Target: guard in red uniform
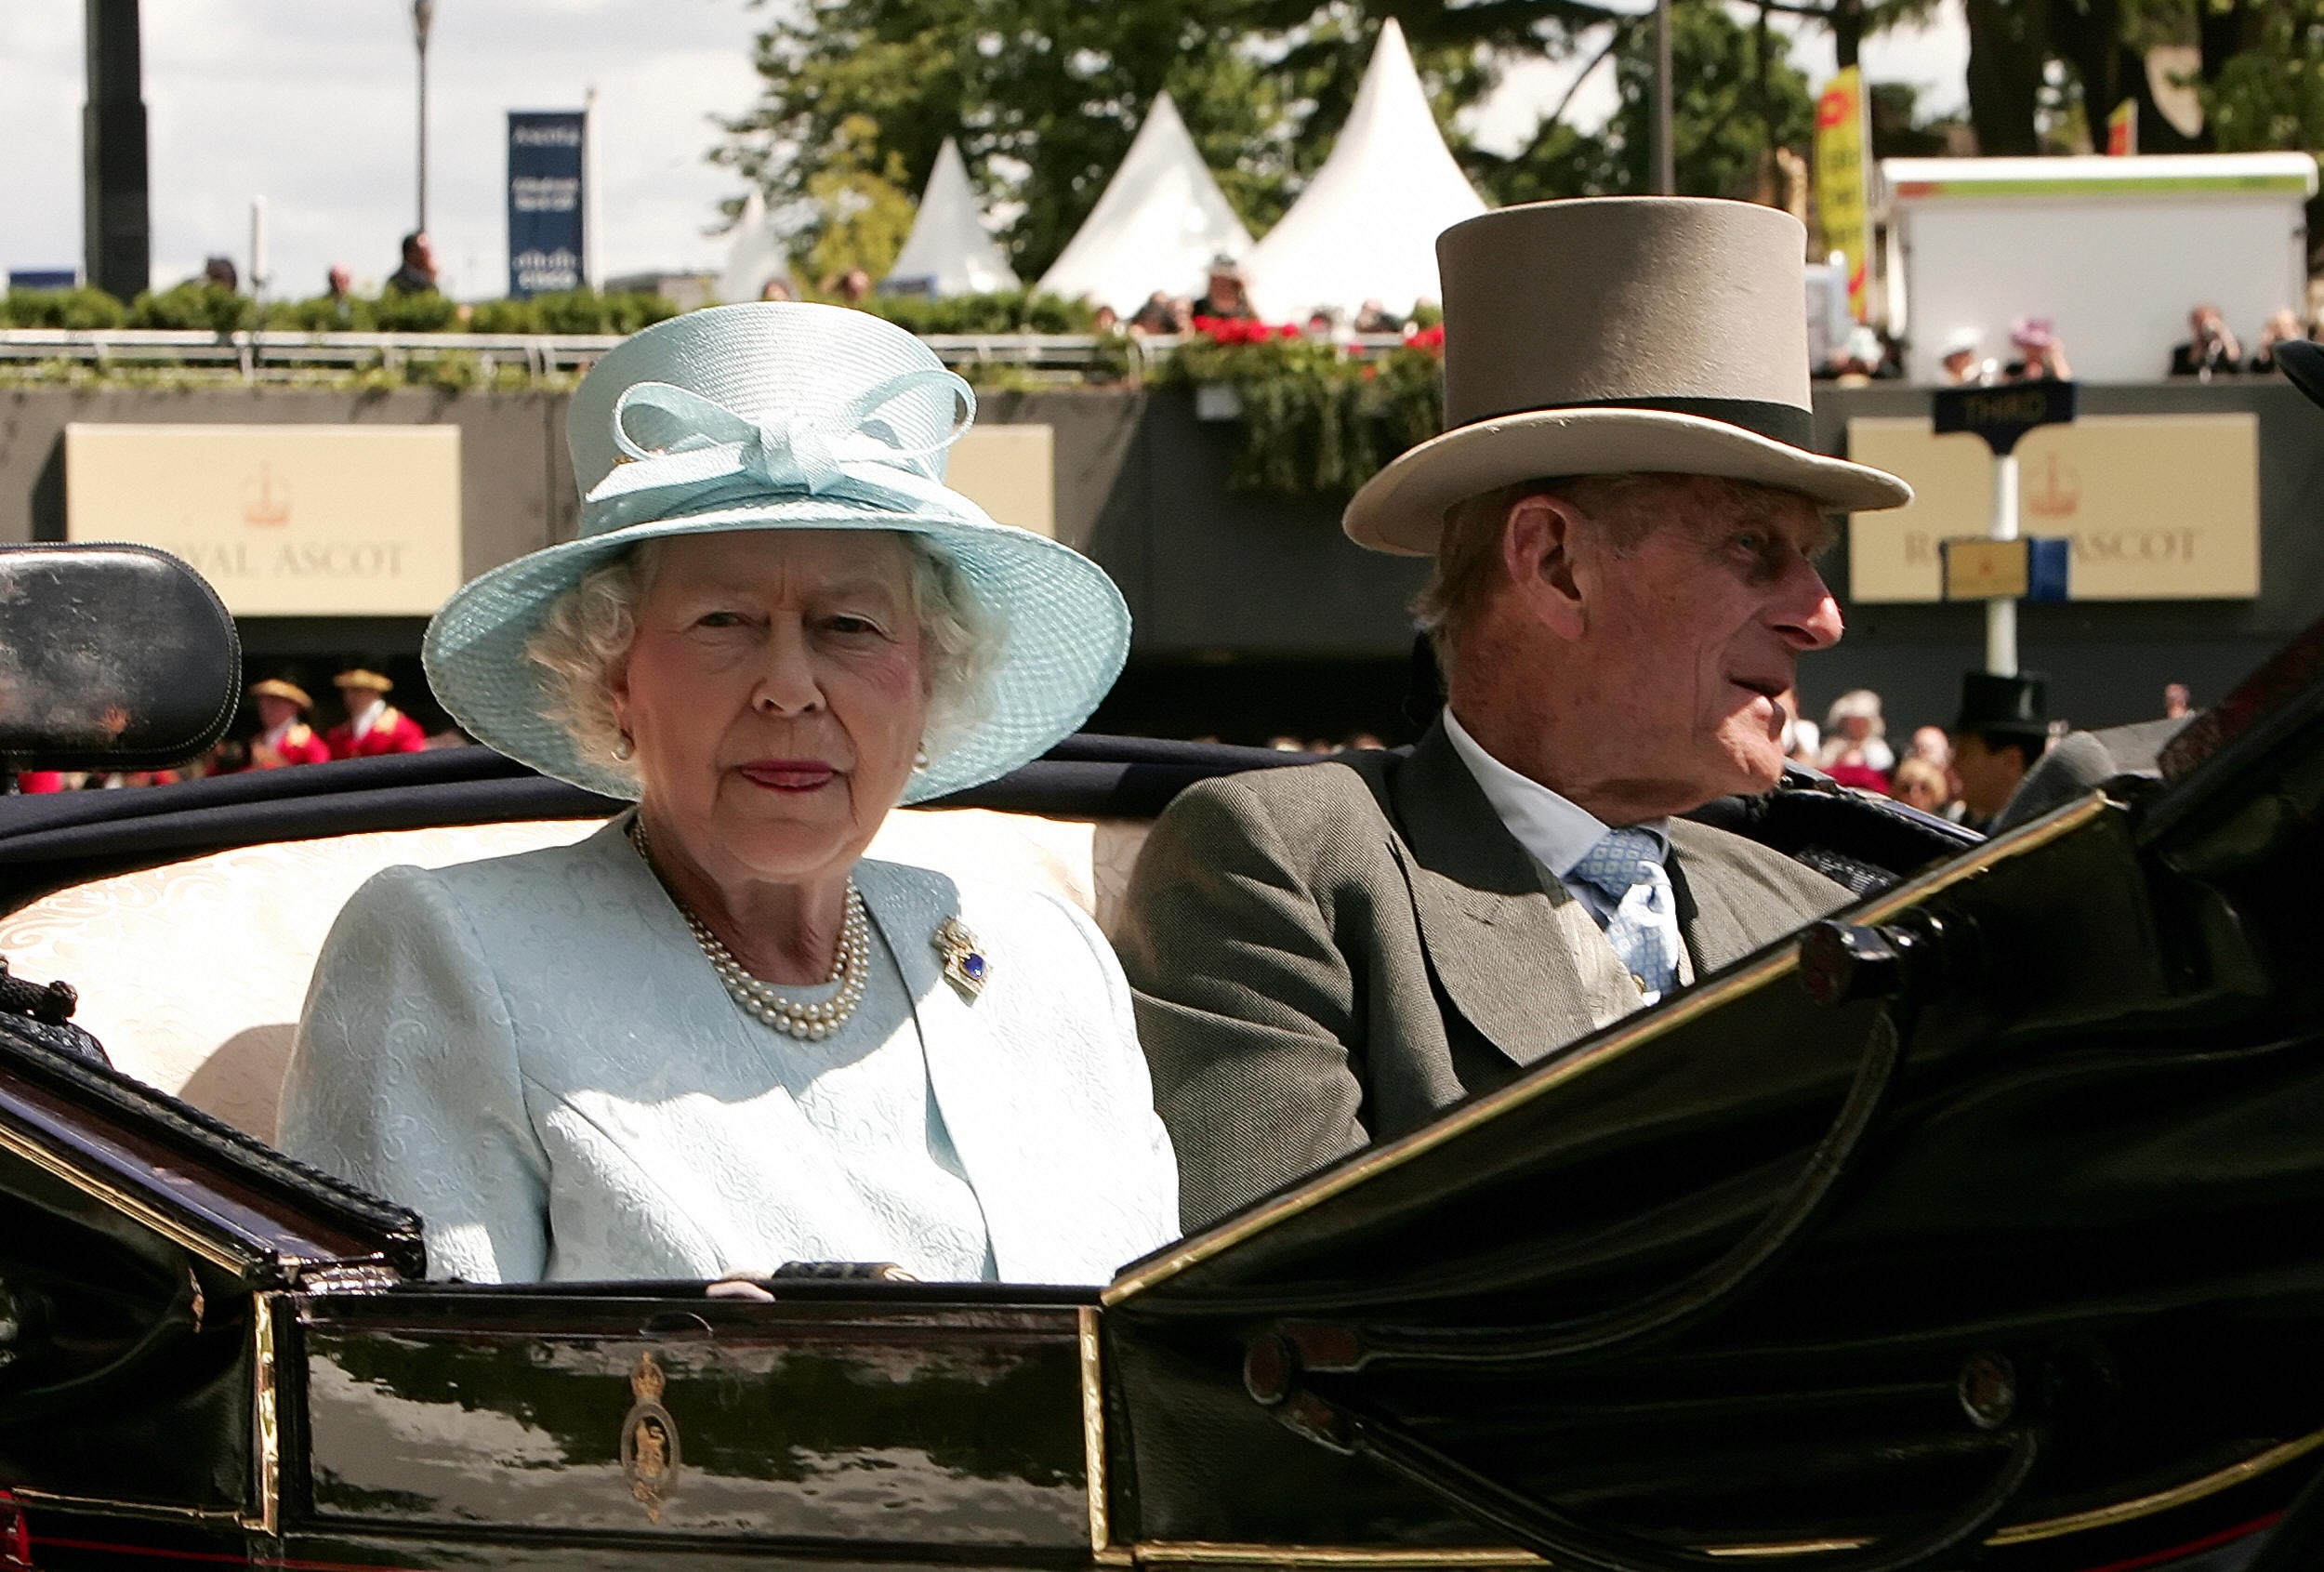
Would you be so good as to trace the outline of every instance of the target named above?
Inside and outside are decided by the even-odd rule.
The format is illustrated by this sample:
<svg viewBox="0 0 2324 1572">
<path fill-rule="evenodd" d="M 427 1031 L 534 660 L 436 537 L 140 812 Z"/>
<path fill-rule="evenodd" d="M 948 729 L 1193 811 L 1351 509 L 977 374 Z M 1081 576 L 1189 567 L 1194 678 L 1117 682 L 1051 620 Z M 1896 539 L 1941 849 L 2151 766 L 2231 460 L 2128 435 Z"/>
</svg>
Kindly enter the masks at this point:
<svg viewBox="0 0 2324 1572">
<path fill-rule="evenodd" d="M 426 746 L 425 734 L 418 724 L 386 703 L 385 696 L 394 686 L 387 676 L 359 668 L 340 673 L 335 680 L 348 713 L 348 720 L 326 733 L 331 759 L 339 760 L 422 751 Z"/>
<path fill-rule="evenodd" d="M 333 754 L 324 739 L 315 733 L 303 717 L 313 707 L 310 696 L 297 685 L 279 679 L 268 679 L 252 684 L 249 691 L 261 720 L 261 732 L 251 740 L 249 769 L 259 770 L 326 761 Z"/>
</svg>

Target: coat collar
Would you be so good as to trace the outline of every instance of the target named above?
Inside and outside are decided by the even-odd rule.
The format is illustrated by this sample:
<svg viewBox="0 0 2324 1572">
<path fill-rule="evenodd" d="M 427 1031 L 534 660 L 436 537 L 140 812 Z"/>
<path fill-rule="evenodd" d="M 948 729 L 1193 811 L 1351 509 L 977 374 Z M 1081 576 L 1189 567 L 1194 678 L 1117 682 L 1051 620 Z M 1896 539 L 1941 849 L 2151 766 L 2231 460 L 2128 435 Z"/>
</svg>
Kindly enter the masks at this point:
<svg viewBox="0 0 2324 1572">
<path fill-rule="evenodd" d="M 1753 936 L 1754 925 L 1734 901 L 1722 881 L 1705 880 L 1698 891 L 1685 877 L 1685 867 L 1691 857 L 1700 865 L 1723 857 L 1731 863 L 1734 854 L 1719 845 L 1723 832 L 1675 818 L 1669 825 L 1673 854 L 1668 859 L 1681 927 L 1698 980 L 1763 947 L 1764 940 Z M 1762 912 L 1757 927 L 1763 931 L 1766 919 Z"/>
<path fill-rule="evenodd" d="M 935 933 L 946 918 L 963 918 L 961 892 L 951 878 L 933 869 L 864 859 L 853 872 L 867 912 L 901 971 L 918 1024 L 931 1090 L 954 1148 L 982 1205 L 994 1262 L 1001 1280 L 1040 1280 L 1051 1252 L 1041 1235 L 1058 1215 L 1057 1196 L 1043 1192 L 1037 1176 L 1017 1156 L 1010 1067 L 997 1052 L 976 1000 L 963 995 L 944 975 Z M 972 936 L 997 969 L 1027 964 L 1031 958 L 988 948 L 1004 935 L 976 932 Z"/>
<path fill-rule="evenodd" d="M 1438 721 L 1390 779 L 1387 802 L 1408 855 L 1404 858 L 1424 945 L 1446 997 L 1471 1024 L 1510 1059 L 1525 1065 L 1585 1035 L 1634 1003 L 1619 994 L 1620 973 L 1585 965 L 1584 946 L 1596 925 L 1578 901 L 1529 854 L 1507 828 Z M 1667 861 L 1693 974 L 1697 980 L 1761 948 L 1749 919 L 1715 880 L 1697 888 L 1685 875 L 1689 859 L 1718 860 L 1720 833 L 1679 818 L 1666 822 L 1672 851 Z"/>
<path fill-rule="evenodd" d="M 1572 896 L 1544 873 L 1501 822 L 1439 722 L 1433 726 L 1389 783 L 1390 808 L 1403 836 L 1406 874 L 1429 960 L 1450 1001 L 1475 1028 L 1513 1062 L 1526 1065 L 1595 1028 L 1594 984 L 1584 975 L 1570 923 L 1576 918 L 1595 927 Z"/>
<path fill-rule="evenodd" d="M 923 1050 L 931 1090 L 953 1146 L 982 1205 L 995 1262 L 1002 1279 L 1044 1280 L 1055 1251 L 1045 1239 L 1059 1214 L 1058 1199 L 1014 1154 L 1011 1077 L 976 1006 L 946 981 L 933 936 L 945 918 L 962 916 L 962 895 L 951 878 L 930 869 L 863 859 L 852 872 L 870 920 L 902 976 Z M 699 949 L 660 881 L 627 842 L 627 814 L 622 814 L 584 844 L 615 868 L 656 942 L 693 954 Z M 997 968 L 1024 964 L 1029 958 L 1003 953 L 994 958 Z M 722 992 L 714 974 L 704 964 L 698 968 L 703 987 Z M 744 1017 L 735 1014 L 736 1031 L 750 1038 Z M 977 933 L 986 944 L 1004 935 Z"/>
</svg>

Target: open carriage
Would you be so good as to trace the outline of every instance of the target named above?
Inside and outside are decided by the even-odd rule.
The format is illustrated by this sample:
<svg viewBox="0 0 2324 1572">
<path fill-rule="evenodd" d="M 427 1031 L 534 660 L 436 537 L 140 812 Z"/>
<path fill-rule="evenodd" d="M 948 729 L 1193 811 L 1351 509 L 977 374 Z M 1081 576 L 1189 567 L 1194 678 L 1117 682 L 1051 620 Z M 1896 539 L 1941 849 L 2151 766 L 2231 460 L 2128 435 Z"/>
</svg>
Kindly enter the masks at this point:
<svg viewBox="0 0 2324 1572">
<path fill-rule="evenodd" d="M 754 1565 L 1348 1567 L 2134 1568 L 2244 1555 L 2272 1529 L 2271 1569 L 2324 1565 L 2317 1513 L 2297 1504 L 2324 1456 L 2324 997 L 2311 895 L 2324 853 L 2324 634 L 2314 635 L 2172 746 L 2160 779 L 2123 778 L 1991 843 L 1801 776 L 1768 799 L 1705 810 L 1857 889 L 1853 908 L 1586 1039 L 1406 1139 L 1368 1150 L 1122 1271 L 1103 1291 L 916 1284 L 825 1264 L 738 1289 L 696 1282 L 483 1287 L 428 1282 L 416 1219 L 271 1151 L 274 1091 L 312 958 L 337 905 L 376 867 L 484 856 L 587 834 L 614 806 L 475 748 L 0 807 L 0 951 L 14 968 L 0 1014 L 0 1566 L 548 1567 Z M 878 854 L 1048 880 L 1110 922 L 1146 822 L 1188 781 L 1277 757 L 1087 737 L 966 798 L 894 814 Z M 197 740 L 231 690 L 231 627 L 149 556 L 30 549 L 4 570 L 101 635 L 131 601 L 160 657 L 73 669 L 88 715 L 25 706 L 0 751 L 134 760 Z M 63 661 L 71 644 L 37 608 L 11 634 Z"/>
</svg>

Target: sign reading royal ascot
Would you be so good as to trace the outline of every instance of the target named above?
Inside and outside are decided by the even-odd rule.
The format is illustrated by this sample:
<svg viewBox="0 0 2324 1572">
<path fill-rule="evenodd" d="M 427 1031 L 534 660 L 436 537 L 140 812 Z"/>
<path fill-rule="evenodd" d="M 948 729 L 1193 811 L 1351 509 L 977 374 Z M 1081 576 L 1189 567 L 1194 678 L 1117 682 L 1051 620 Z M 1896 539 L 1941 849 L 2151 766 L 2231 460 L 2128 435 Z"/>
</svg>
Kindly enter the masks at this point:
<svg viewBox="0 0 2324 1572">
<path fill-rule="evenodd" d="M 2250 414 L 2082 416 L 2072 424 L 2037 426 L 2017 441 L 2020 524 L 2027 535 L 2066 537 L 2070 550 L 2070 596 L 2074 601 L 2249 599 L 2260 591 L 2257 419 Z M 1991 521 L 1994 462 L 1984 441 L 1967 431 L 1939 436 L 1926 418 L 1858 417 L 1848 422 L 1849 457 L 1896 474 L 1913 486 L 1916 499 L 1904 509 L 1853 515 L 1850 527 L 1850 594 L 1860 602 L 1937 601 L 1944 594 L 1943 541 L 1987 537 Z"/>
<path fill-rule="evenodd" d="M 164 548 L 186 560 L 216 588 L 230 612 L 238 616 L 429 615 L 462 582 L 459 429 L 456 426 L 143 425 L 73 423 L 65 436 L 66 528 L 72 541 L 129 541 Z"/>
</svg>

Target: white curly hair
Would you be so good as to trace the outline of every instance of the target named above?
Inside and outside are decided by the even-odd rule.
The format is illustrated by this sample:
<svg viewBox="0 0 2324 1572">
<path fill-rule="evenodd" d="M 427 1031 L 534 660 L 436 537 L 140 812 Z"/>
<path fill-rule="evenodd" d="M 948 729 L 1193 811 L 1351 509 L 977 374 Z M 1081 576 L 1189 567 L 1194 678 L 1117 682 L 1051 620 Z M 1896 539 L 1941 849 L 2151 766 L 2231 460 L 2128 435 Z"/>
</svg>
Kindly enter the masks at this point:
<svg viewBox="0 0 2324 1572">
<path fill-rule="evenodd" d="M 649 540 L 601 563 L 553 601 L 525 647 L 526 656 L 545 673 L 546 715 L 571 733 L 584 758 L 637 786 L 635 763 L 618 757 L 622 735 L 612 701 L 610 673 L 628 650 L 635 634 L 637 607 L 652 585 L 660 540 Z M 922 746 L 931 759 L 981 723 L 990 706 L 990 679 L 1007 641 L 1007 618 L 979 598 L 956 564 L 918 534 L 898 531 L 909 561 L 913 610 L 920 629 L 929 701 Z"/>
</svg>

